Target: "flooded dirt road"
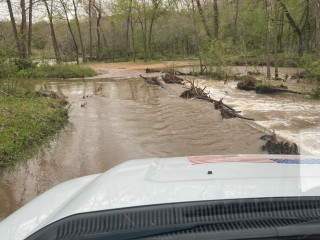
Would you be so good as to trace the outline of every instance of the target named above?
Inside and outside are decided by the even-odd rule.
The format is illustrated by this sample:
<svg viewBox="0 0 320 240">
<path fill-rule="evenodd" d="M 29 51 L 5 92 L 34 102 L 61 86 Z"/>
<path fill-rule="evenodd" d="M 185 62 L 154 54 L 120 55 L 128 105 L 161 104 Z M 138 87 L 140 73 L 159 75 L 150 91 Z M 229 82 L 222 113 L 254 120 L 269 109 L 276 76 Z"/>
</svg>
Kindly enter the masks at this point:
<svg viewBox="0 0 320 240">
<path fill-rule="evenodd" d="M 212 104 L 198 100 L 187 100 L 173 97 L 157 87 L 145 85 L 141 79 L 129 79 L 125 80 L 98 80 L 84 81 L 80 80 L 30 81 L 25 80 L 23 84 L 39 89 L 44 88 L 65 94 L 72 105 L 69 122 L 65 129 L 49 145 L 35 156 L 27 161 L 22 162 L 12 169 L 1 174 L 0 181 L 0 221 L 35 197 L 58 183 L 74 178 L 106 171 L 117 164 L 127 160 L 141 158 L 167 157 L 191 155 L 218 154 L 261 153 L 261 147 L 263 143 L 260 139 L 262 133 L 244 123 L 238 119 L 222 120 L 219 111 L 214 110 Z M 94 96 L 93 91 L 98 89 L 102 90 Z M 83 100 L 83 96 L 88 96 Z"/>
</svg>

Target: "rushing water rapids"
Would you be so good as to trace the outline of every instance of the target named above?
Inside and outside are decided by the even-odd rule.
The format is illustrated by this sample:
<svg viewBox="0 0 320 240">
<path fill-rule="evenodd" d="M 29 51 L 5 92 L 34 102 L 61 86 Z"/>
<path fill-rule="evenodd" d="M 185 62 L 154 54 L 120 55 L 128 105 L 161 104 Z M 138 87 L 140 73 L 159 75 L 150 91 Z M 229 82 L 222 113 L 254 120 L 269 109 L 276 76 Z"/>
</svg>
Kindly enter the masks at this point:
<svg viewBox="0 0 320 240">
<path fill-rule="evenodd" d="M 164 157 L 212 154 L 262 153 L 261 148 L 263 141 L 259 140 L 262 133 L 244 123 L 238 119 L 222 120 L 219 111 L 214 110 L 212 104 L 196 100 L 187 100 L 170 96 L 164 91 L 158 87 L 145 85 L 142 79 L 130 79 L 132 80 L 76 81 L 39 81 L 33 82 L 36 88 L 44 88 L 65 94 L 72 105 L 68 126 L 49 146 L 32 158 L 19 164 L 11 170 L 3 173 L 0 182 L 0 219 L 2 219 L 44 191 L 59 183 L 73 178 L 102 172 L 121 162 L 132 159 L 141 158 Z M 94 89 L 98 89 L 101 85 L 102 89 L 98 95 L 92 95 Z M 27 80 L 20 84 L 30 84 Z M 84 95 L 89 97 L 84 99 Z M 84 107 L 80 106 L 87 103 Z"/>
<path fill-rule="evenodd" d="M 301 154 L 314 155 L 320 156 L 320 104 L 318 100 L 312 100 L 300 95 L 292 94 L 257 94 L 253 91 L 244 91 L 237 89 L 237 82 L 233 81 L 215 81 L 202 79 L 195 82 L 201 87 L 207 86 L 206 90 L 210 92 L 210 96 L 215 99 L 219 99 L 223 98 L 224 102 L 232 106 L 237 110 L 241 111 L 243 115 L 250 117 L 255 119 L 254 126 L 261 127 L 273 131 L 279 136 L 293 142 L 297 143 L 300 148 Z M 289 80 L 285 83 L 290 89 L 301 92 L 309 91 L 312 84 L 308 83 L 300 82 L 296 80 Z M 294 74 L 298 69 L 280 68 L 280 76 L 284 78 L 284 74 Z M 234 67 L 231 71 L 243 74 L 248 70 L 258 70 L 252 68 Z M 259 72 L 264 72 L 266 68 L 258 68 Z M 273 81 L 274 84 L 279 84 L 279 82 Z"/>
</svg>

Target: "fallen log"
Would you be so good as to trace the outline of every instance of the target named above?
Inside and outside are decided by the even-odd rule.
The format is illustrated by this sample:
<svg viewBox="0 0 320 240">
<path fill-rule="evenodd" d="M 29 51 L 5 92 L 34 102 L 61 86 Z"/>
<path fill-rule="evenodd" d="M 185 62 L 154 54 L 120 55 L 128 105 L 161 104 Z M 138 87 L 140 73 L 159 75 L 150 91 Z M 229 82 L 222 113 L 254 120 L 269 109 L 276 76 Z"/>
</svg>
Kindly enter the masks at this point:
<svg viewBox="0 0 320 240">
<path fill-rule="evenodd" d="M 193 76 L 194 74 L 192 72 L 186 73 L 181 72 L 177 70 L 176 69 L 176 73 L 180 75 Z"/>
<path fill-rule="evenodd" d="M 157 69 L 153 69 L 147 68 L 146 71 L 146 73 L 155 73 L 160 72 L 163 70 Z"/>
<path fill-rule="evenodd" d="M 177 76 L 166 73 L 166 74 L 163 75 L 162 78 L 163 79 L 165 83 L 172 83 L 179 84 L 183 85 L 184 84 L 183 81 L 185 81 L 181 78 L 177 77 Z"/>
<path fill-rule="evenodd" d="M 166 90 L 169 94 L 176 96 L 177 96 L 176 92 L 169 88 L 165 82 L 163 81 L 162 77 L 143 77 L 141 74 L 140 77 L 144 79 L 146 83 L 153 85 L 157 85 L 161 87 Z"/>
<path fill-rule="evenodd" d="M 194 98 L 200 99 L 202 100 L 206 100 L 212 103 L 215 103 L 215 109 L 222 109 L 219 107 L 217 106 L 220 106 L 221 103 L 220 102 L 221 100 L 218 101 L 218 100 L 213 99 L 209 97 L 195 96 Z M 237 113 L 241 113 L 241 111 L 237 111 L 228 105 L 222 102 L 222 105 L 227 108 Z"/>
<path fill-rule="evenodd" d="M 147 84 L 154 85 L 159 85 L 156 81 L 156 77 L 145 77 L 141 75 L 139 76 L 144 79 Z"/>
</svg>

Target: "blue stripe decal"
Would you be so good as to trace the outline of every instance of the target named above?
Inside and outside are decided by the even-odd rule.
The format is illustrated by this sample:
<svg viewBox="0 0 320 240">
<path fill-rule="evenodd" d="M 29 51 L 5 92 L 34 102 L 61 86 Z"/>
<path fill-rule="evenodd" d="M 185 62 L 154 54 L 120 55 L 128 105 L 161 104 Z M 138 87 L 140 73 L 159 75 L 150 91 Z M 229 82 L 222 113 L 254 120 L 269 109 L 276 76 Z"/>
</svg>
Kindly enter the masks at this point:
<svg viewBox="0 0 320 240">
<path fill-rule="evenodd" d="M 320 164 L 320 159 L 269 159 L 277 163 L 286 164 Z"/>
</svg>

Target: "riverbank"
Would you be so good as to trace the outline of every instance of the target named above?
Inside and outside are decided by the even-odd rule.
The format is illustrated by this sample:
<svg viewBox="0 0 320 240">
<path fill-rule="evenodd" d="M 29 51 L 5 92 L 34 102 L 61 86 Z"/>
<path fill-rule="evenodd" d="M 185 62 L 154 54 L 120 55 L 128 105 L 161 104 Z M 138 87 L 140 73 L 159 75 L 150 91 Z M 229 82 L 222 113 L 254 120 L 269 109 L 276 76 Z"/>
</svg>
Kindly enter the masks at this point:
<svg viewBox="0 0 320 240">
<path fill-rule="evenodd" d="M 82 64 L 81 65 L 73 64 L 50 64 L 47 62 L 35 62 L 30 59 L 21 59 L 5 60 L 0 58 L 0 79 L 3 78 L 15 77 L 18 78 L 59 78 L 63 79 L 76 78 L 92 77 L 98 74 L 91 68 L 87 67 Z"/>
<path fill-rule="evenodd" d="M 24 152 L 41 144 L 42 144 L 47 137 L 61 130 L 68 118 L 68 110 L 64 107 L 67 103 L 66 100 L 50 92 L 31 92 L 22 90 L 8 91 L 0 90 L 0 128 L 1 132 L 0 137 L 0 170 L 7 167 L 14 165 L 17 161 L 23 157 Z"/>
</svg>

